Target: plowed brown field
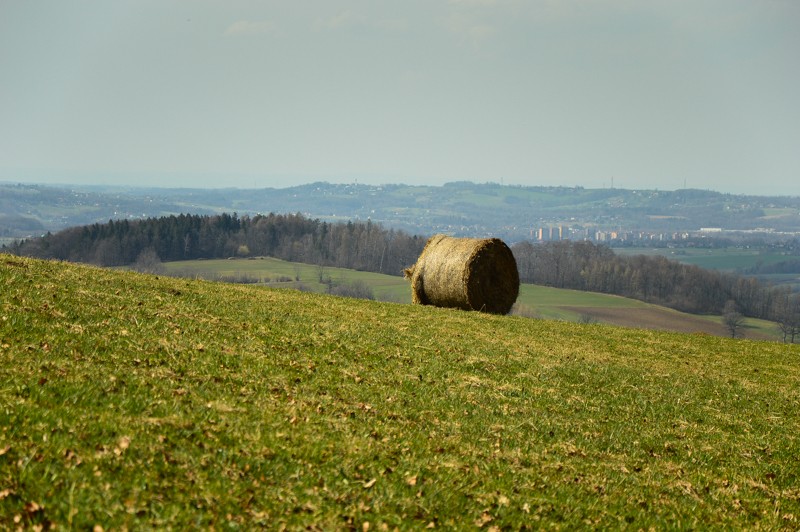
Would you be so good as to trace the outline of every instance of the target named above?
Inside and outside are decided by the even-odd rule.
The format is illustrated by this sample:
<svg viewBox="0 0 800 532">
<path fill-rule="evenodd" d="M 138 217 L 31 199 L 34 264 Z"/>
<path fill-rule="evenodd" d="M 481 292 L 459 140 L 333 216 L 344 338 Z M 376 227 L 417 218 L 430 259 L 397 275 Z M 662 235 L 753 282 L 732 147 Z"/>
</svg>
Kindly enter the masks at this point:
<svg viewBox="0 0 800 532">
<path fill-rule="evenodd" d="M 588 315 L 600 322 L 627 327 L 652 329 L 688 333 L 698 332 L 720 336 L 729 336 L 729 332 L 723 325 L 702 318 L 684 314 L 664 308 L 620 308 L 598 307 L 581 307 L 566 306 L 560 307 L 583 315 Z M 741 331 L 744 338 L 767 340 L 773 339 L 762 333 L 749 330 L 745 328 Z"/>
</svg>

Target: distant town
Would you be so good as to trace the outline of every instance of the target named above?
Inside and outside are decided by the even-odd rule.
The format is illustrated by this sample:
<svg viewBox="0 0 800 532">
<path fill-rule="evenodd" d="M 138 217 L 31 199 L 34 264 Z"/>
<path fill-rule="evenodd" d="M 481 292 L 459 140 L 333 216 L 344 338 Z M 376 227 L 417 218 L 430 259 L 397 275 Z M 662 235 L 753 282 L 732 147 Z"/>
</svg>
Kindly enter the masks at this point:
<svg viewBox="0 0 800 532">
<path fill-rule="evenodd" d="M 565 240 L 586 240 L 613 245 L 645 245 L 660 243 L 670 247 L 678 244 L 683 245 L 689 242 L 696 246 L 698 240 L 726 239 L 734 241 L 756 238 L 772 240 L 784 238 L 790 239 L 800 237 L 800 232 L 794 231 L 779 231 L 769 228 L 757 228 L 749 230 L 729 230 L 718 227 L 702 227 L 695 231 L 658 232 L 635 230 L 597 230 L 591 227 L 577 226 L 552 225 L 532 229 L 530 233 L 530 240 L 536 242 L 543 242 Z"/>
</svg>

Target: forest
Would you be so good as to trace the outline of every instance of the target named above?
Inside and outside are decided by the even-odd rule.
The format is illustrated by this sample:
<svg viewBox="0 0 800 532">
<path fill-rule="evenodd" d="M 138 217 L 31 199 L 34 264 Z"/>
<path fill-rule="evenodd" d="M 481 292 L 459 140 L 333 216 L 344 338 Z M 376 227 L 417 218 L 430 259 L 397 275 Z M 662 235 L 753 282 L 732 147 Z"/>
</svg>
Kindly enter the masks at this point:
<svg viewBox="0 0 800 532">
<path fill-rule="evenodd" d="M 123 220 L 72 228 L 15 243 L 2 250 L 19 255 L 109 266 L 135 265 L 145 260 L 170 261 L 238 257 L 268 256 L 291 261 L 396 275 L 415 262 L 427 241 L 426 237 L 386 228 L 370 221 L 329 223 L 297 214 L 274 214 L 239 217 L 236 213 L 216 215 L 174 215 L 137 221 Z M 800 295 L 785 287 L 773 287 L 753 278 L 718 272 L 680 263 L 658 256 L 620 256 L 609 247 L 586 241 L 561 241 L 538 243 L 523 241 L 512 245 L 522 282 L 555 287 L 614 294 L 664 306 L 689 313 L 719 315 L 732 305 L 743 315 L 777 322 L 788 342 L 800 337 Z"/>
<path fill-rule="evenodd" d="M 19 242 L 5 248 L 7 252 L 41 258 L 90 263 L 109 267 L 135 264 L 142 255 L 155 253 L 159 260 L 167 261 L 259 256 L 270 256 L 285 260 L 397 275 L 401 275 L 403 268 L 414 263 L 426 242 L 425 238 L 390 229 L 368 221 L 364 223 L 331 223 L 307 218 L 300 214 L 274 214 L 239 217 L 236 213 L 216 215 L 174 215 L 137 221 L 111 220 L 107 223 L 76 227 Z"/>
</svg>

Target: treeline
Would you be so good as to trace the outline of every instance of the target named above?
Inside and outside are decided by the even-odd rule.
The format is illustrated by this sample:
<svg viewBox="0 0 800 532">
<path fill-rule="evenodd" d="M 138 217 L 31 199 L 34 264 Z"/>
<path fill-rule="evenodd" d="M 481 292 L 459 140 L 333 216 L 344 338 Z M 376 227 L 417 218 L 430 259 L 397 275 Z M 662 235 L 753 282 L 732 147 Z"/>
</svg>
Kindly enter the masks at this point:
<svg viewBox="0 0 800 532">
<path fill-rule="evenodd" d="M 800 259 L 793 259 L 770 264 L 766 264 L 761 262 L 750 268 L 745 269 L 744 273 L 752 275 L 769 274 L 796 274 L 800 273 Z"/>
<path fill-rule="evenodd" d="M 748 316 L 793 324 L 789 331 L 792 338 L 800 327 L 800 296 L 786 287 L 774 287 L 763 283 L 754 278 L 737 276 L 671 261 L 661 256 L 619 256 L 608 247 L 585 241 L 559 241 L 533 245 L 527 241 L 512 246 L 522 282 L 564 288 L 620 295 L 694 314 L 722 314 L 728 301 L 734 301 L 739 312 Z"/>
<path fill-rule="evenodd" d="M 14 244 L 4 250 L 17 254 L 41 258 L 90 263 L 102 266 L 119 266 L 133 264 L 142 257 L 156 257 L 161 261 L 168 261 L 257 256 L 269 256 L 285 260 L 397 275 L 401 275 L 403 268 L 413 264 L 424 246 L 427 239 L 384 227 L 370 221 L 363 223 L 329 223 L 297 214 L 275 214 L 239 217 L 235 214 L 215 215 L 179 215 L 136 221 L 121 220 L 72 228 Z"/>
</svg>

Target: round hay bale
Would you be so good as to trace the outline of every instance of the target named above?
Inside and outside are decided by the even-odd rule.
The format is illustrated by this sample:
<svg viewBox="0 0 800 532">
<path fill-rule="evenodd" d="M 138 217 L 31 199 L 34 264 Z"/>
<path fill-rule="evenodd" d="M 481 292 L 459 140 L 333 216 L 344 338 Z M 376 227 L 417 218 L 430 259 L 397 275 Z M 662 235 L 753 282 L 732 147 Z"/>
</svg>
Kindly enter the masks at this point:
<svg viewBox="0 0 800 532">
<path fill-rule="evenodd" d="M 455 238 L 444 235 L 435 235 L 429 239 L 415 265 L 403 272 L 411 281 L 413 303 L 487 312 L 507 315 L 516 300 L 519 292 L 519 275 L 515 259 L 511 251 L 503 241 L 497 238 L 487 239 Z"/>
</svg>

